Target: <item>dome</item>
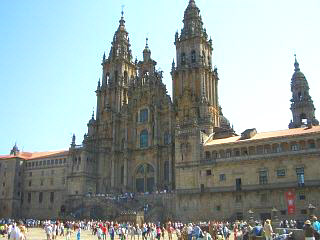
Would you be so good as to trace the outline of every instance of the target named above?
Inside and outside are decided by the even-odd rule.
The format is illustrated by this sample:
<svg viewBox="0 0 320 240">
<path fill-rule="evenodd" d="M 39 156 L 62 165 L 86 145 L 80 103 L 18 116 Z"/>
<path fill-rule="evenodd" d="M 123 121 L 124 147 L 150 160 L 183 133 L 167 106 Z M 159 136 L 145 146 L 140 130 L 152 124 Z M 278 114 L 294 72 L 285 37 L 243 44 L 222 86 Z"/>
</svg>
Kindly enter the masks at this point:
<svg viewBox="0 0 320 240">
<path fill-rule="evenodd" d="M 230 123 L 229 121 L 225 116 L 221 115 L 220 116 L 220 127 L 224 129 L 228 129 L 232 128 L 230 127 Z"/>
<path fill-rule="evenodd" d="M 92 114 L 92 117 L 89 121 L 88 125 L 93 125 L 97 122 L 96 121 L 94 118 L 94 111 Z"/>
</svg>

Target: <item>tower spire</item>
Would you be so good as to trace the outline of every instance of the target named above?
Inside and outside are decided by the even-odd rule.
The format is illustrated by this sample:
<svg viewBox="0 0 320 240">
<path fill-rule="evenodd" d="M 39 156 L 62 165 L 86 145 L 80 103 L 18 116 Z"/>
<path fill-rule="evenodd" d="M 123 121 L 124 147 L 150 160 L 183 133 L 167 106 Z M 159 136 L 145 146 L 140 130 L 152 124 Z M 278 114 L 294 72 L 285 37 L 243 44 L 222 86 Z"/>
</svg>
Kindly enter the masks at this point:
<svg viewBox="0 0 320 240">
<path fill-rule="evenodd" d="M 294 73 L 291 80 L 291 92 L 292 90 L 291 108 L 293 119 L 289 124 L 289 128 L 298 128 L 304 125 L 309 125 L 307 126 L 315 125 L 319 125 L 319 121 L 315 117 L 315 108 L 311 97 L 309 93 L 309 87 L 308 82 L 304 74 L 300 70 L 299 64 L 295 53 L 294 58 L 295 56 L 294 69 Z"/>
<path fill-rule="evenodd" d="M 294 54 L 295 60 L 294 66 L 295 68 L 295 72 L 300 71 L 299 64 L 296 57 L 296 54 Z"/>
</svg>

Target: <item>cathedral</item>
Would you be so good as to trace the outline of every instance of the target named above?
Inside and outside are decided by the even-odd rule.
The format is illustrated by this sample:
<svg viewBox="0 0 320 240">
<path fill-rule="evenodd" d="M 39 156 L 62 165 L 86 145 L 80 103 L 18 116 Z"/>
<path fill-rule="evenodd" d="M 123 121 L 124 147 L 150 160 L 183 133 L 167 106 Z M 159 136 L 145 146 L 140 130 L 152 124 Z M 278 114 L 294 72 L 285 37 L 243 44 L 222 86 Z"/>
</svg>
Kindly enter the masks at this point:
<svg viewBox="0 0 320 240">
<path fill-rule="evenodd" d="M 318 206 L 320 180 L 319 175 L 320 131 L 319 122 L 315 116 L 315 108 L 309 92 L 308 84 L 296 58 L 291 83 L 292 98 L 291 103 L 292 119 L 289 124 L 289 129 L 273 132 L 259 133 L 254 129 L 248 129 L 239 135 L 235 133 L 228 120 L 223 114 L 218 99 L 218 72 L 212 63 L 213 43 L 206 32 L 199 10 L 194 0 L 190 0 L 185 10 L 182 31 L 175 34 L 176 57 L 171 70 L 173 92 L 171 99 L 162 80 L 162 72 L 157 69 L 157 62 L 153 59 L 147 38 L 142 61 L 133 60 L 123 14 L 113 38 L 109 54 L 102 59 L 102 75 L 95 91 L 97 99 L 96 112 L 88 122 L 88 130 L 83 139 L 81 145 L 76 145 L 76 139 L 74 135 L 69 150 L 43 153 L 20 153 L 16 145 L 8 156 L 0 156 L 1 165 L 12 166 L 13 185 L 7 185 L 6 196 L 0 199 L 6 208 L 0 210 L 0 216 L 16 216 L 18 209 L 23 209 L 18 213 L 25 217 L 47 218 L 52 214 L 57 217 L 66 212 L 86 204 L 86 196 L 131 193 L 147 193 L 151 195 L 165 191 L 170 198 L 163 206 L 163 210 L 170 205 L 170 218 L 190 219 L 197 220 L 209 219 L 213 216 L 220 219 L 242 219 L 248 216 L 248 212 L 260 218 L 268 218 L 275 209 L 284 217 L 294 213 L 297 218 L 307 214 L 309 204 Z M 289 190 L 295 193 L 296 198 L 294 209 L 286 200 L 286 194 Z M 13 199 L 9 203 L 4 199 Z"/>
<path fill-rule="evenodd" d="M 224 136 L 231 136 L 235 134 L 221 114 L 218 99 L 218 76 L 217 69 L 212 69 L 212 40 L 208 38 L 199 11 L 194 1 L 190 1 L 184 15 L 184 27 L 180 34 L 176 33 L 175 39 L 177 64 L 172 64 L 172 77 L 173 91 L 171 99 L 162 80 L 162 72 L 156 69 L 156 61 L 152 59 L 151 52 L 147 39 L 142 61 L 133 61 L 128 34 L 125 27 L 125 22 L 123 14 L 119 22 L 119 26 L 114 35 L 110 52 L 108 56 L 103 55 L 102 66 L 102 81 L 98 83 L 96 92 L 97 98 L 96 118 L 92 117 L 88 124 L 88 132 L 84 138 L 82 147 L 77 148 L 73 142 L 70 151 L 76 164 L 79 159 L 93 159 L 97 165 L 95 169 L 82 166 L 91 171 L 75 175 L 73 180 L 80 184 L 73 189 L 81 194 L 89 192 L 149 192 L 160 190 L 170 190 L 174 188 L 174 167 L 176 151 L 183 152 L 182 156 L 187 161 L 194 156 L 186 154 L 189 148 L 188 143 L 184 142 L 175 145 L 176 133 L 183 132 L 185 128 L 197 126 L 202 134 L 210 135 L 214 132 L 218 132 Z"/>
</svg>

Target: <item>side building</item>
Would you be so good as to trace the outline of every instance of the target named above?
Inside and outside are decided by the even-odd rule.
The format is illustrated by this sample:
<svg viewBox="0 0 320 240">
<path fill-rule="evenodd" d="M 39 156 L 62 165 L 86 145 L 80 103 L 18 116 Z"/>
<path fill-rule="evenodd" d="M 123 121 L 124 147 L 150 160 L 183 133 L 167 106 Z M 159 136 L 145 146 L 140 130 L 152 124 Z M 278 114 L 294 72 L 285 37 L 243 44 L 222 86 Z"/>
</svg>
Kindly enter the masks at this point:
<svg viewBox="0 0 320 240">
<path fill-rule="evenodd" d="M 37 218 L 41 219 L 50 218 L 57 218 L 63 215 L 67 208 L 63 205 L 67 196 L 66 192 L 67 188 L 66 181 L 68 165 L 68 161 L 69 151 L 38 152 L 32 153 L 19 151 L 16 145 L 15 145 L 10 155 L 0 156 L 0 162 L 1 166 L 0 175 L 0 180 L 3 186 L 0 190 L 3 194 L 0 199 L 2 201 L 0 213 L 0 217 L 10 217 Z"/>
</svg>

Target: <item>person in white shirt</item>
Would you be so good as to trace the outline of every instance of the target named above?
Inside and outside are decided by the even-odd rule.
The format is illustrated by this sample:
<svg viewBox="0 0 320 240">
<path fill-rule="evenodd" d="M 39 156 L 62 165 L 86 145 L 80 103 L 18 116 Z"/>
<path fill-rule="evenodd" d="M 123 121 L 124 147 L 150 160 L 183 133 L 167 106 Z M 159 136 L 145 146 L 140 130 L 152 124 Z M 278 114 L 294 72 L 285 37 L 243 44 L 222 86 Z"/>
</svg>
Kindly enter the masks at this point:
<svg viewBox="0 0 320 240">
<path fill-rule="evenodd" d="M 18 223 L 18 224 L 14 226 L 10 234 L 10 238 L 8 239 L 13 240 L 21 240 L 22 234 L 21 234 L 19 226 L 21 226 L 21 223 Z"/>
<path fill-rule="evenodd" d="M 51 224 L 47 224 L 45 227 L 46 237 L 47 235 L 47 240 L 52 240 L 52 229 L 53 231 Z"/>
<path fill-rule="evenodd" d="M 10 223 L 8 227 L 7 234 L 8 232 L 8 240 L 10 237 L 10 235 L 12 231 L 13 227 L 12 223 Z"/>
</svg>

